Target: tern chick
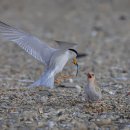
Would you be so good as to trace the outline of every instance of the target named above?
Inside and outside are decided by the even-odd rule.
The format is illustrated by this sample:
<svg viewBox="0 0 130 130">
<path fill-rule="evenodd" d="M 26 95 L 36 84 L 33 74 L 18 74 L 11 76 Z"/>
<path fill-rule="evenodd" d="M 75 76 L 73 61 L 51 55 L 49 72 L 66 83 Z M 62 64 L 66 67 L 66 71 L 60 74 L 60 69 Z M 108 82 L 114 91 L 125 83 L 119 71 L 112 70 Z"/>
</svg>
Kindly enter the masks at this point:
<svg viewBox="0 0 130 130">
<path fill-rule="evenodd" d="M 98 85 L 96 84 L 95 77 L 94 73 L 90 72 L 87 74 L 88 83 L 85 87 L 85 91 L 84 89 L 85 93 L 85 99 L 90 102 L 97 101 L 101 99 L 102 97 L 101 91 Z"/>
</svg>

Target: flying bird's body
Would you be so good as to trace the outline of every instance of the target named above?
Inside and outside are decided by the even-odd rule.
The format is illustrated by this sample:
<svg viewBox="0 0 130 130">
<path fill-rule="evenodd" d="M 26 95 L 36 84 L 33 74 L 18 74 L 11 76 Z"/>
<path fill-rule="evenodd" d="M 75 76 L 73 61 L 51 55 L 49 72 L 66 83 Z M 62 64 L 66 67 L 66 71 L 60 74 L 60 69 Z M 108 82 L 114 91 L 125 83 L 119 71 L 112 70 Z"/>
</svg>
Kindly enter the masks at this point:
<svg viewBox="0 0 130 130">
<path fill-rule="evenodd" d="M 64 67 L 68 60 L 76 57 L 77 56 L 77 52 L 73 49 L 71 49 L 77 45 L 74 43 L 69 43 L 61 41 L 53 41 L 56 43 L 62 46 L 60 47 L 62 48 L 55 49 L 57 48 L 53 48 L 47 45 L 45 41 L 42 41 L 37 38 L 38 37 L 32 36 L 32 35 L 21 30 L 15 28 L 2 22 L 0 22 L 0 38 L 2 38 L 6 40 L 14 42 L 39 61 L 45 65 L 45 70 L 44 72 L 38 80 L 31 85 L 29 86 L 32 87 L 39 86 L 43 86 L 51 88 L 55 87 L 54 86 L 54 76 L 58 73 L 62 71 Z M 77 63 L 73 62 L 77 65 L 78 67 Z"/>
<path fill-rule="evenodd" d="M 95 81 L 95 77 L 93 73 L 88 73 L 88 83 L 85 87 L 85 99 L 88 101 L 92 102 L 93 101 L 97 101 L 101 99 L 102 97 L 101 91 L 99 87 L 96 83 Z"/>
<path fill-rule="evenodd" d="M 63 70 L 63 68 L 67 62 L 68 61 L 69 53 L 70 52 L 66 51 L 65 54 L 60 55 L 62 56 L 56 57 L 57 55 L 57 51 L 55 55 L 55 52 L 54 55 L 51 57 L 49 65 L 45 70 L 39 79 L 31 85 L 30 86 L 30 87 L 39 86 L 50 86 L 48 87 L 53 88 L 54 86 L 54 77 L 55 75 Z M 60 59 L 62 60 L 59 60 Z"/>
</svg>

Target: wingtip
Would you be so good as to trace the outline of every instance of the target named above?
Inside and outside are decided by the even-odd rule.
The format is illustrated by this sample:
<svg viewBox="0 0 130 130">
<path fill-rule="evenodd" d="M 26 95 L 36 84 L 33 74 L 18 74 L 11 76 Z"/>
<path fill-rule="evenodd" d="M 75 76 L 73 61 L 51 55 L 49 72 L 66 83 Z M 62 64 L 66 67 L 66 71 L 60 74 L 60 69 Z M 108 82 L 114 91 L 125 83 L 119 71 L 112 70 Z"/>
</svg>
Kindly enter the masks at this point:
<svg viewBox="0 0 130 130">
<path fill-rule="evenodd" d="M 0 19 L 0 26 L 10 26 L 4 22 L 3 23 Z"/>
</svg>

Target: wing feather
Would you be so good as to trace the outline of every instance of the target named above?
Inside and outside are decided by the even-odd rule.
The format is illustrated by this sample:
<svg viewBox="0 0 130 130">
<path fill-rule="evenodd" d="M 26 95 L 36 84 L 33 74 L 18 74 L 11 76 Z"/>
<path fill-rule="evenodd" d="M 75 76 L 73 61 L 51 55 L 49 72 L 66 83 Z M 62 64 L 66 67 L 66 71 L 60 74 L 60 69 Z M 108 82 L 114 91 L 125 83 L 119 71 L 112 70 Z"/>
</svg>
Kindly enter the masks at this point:
<svg viewBox="0 0 130 130">
<path fill-rule="evenodd" d="M 50 57 L 52 54 L 56 49 L 52 48 L 49 46 L 44 42 L 43 42 L 37 38 L 28 33 L 25 32 L 21 30 L 15 28 L 0 21 L 0 37 L 4 38 L 6 40 L 11 41 L 17 44 L 27 52 L 35 58 L 46 65 L 48 64 Z"/>
</svg>

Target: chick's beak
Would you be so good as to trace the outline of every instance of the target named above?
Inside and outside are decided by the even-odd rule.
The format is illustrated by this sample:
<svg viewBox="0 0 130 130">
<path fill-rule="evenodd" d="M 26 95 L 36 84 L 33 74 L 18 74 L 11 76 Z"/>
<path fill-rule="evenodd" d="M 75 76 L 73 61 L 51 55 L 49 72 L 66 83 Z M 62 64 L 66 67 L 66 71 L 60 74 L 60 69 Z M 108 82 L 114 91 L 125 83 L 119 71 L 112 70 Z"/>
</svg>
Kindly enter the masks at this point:
<svg viewBox="0 0 130 130">
<path fill-rule="evenodd" d="M 91 74 L 89 73 L 87 74 L 88 78 L 88 79 L 92 78 Z"/>
<path fill-rule="evenodd" d="M 75 58 L 73 58 L 73 64 L 76 65 L 77 68 L 76 77 L 78 73 L 78 66 L 77 59 Z"/>
</svg>

